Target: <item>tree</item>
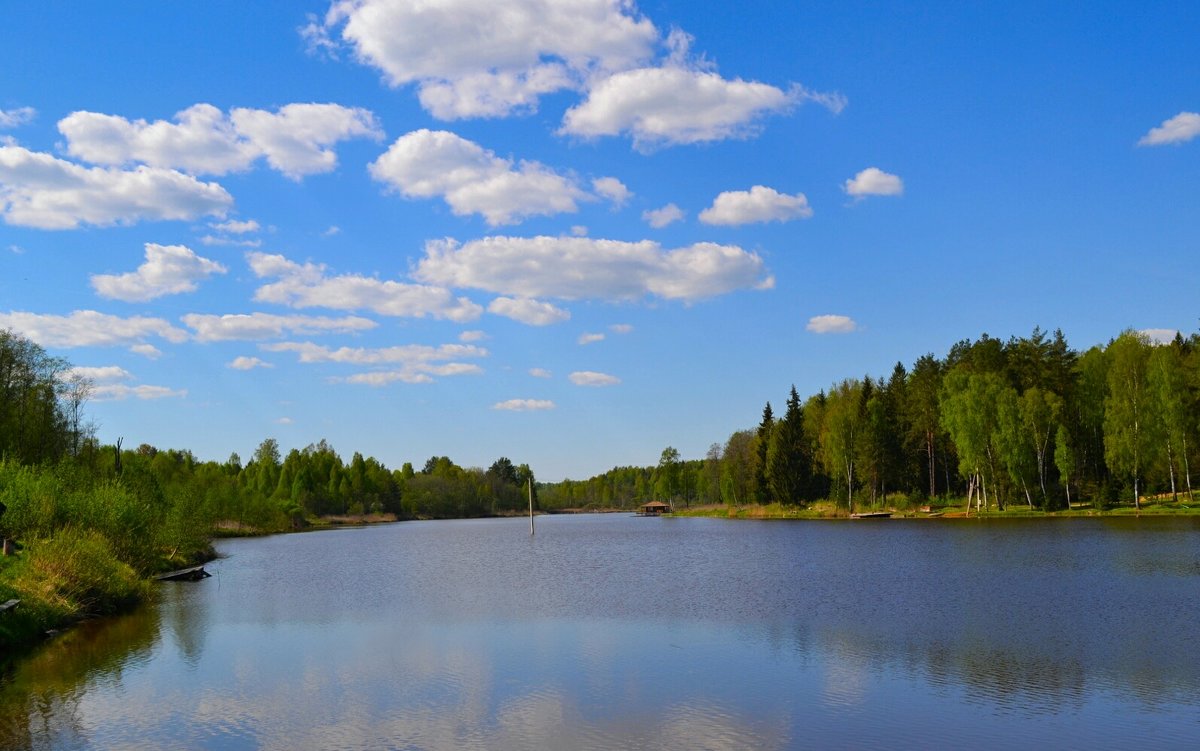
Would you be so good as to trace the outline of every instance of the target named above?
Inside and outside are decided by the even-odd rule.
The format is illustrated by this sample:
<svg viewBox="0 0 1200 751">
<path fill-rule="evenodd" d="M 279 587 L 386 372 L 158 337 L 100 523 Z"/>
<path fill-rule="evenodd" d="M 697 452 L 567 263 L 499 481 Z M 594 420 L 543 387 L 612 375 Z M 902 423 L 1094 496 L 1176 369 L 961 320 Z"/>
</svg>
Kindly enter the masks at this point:
<svg viewBox="0 0 1200 751">
<path fill-rule="evenodd" d="M 1105 457 L 1109 467 L 1114 473 L 1128 477 L 1132 483 L 1135 508 L 1140 509 L 1139 483 L 1144 470 L 1156 449 L 1156 431 L 1152 419 L 1152 402 L 1148 393 L 1149 340 L 1144 335 L 1130 330 L 1123 333 L 1109 344 L 1106 353 L 1110 364 L 1108 374 L 1108 396 L 1105 401 L 1104 436 Z"/>
<path fill-rule="evenodd" d="M 928 494 L 930 499 L 937 497 L 937 469 L 936 454 L 938 439 L 942 429 L 939 401 L 943 377 L 942 367 L 932 354 L 926 354 L 917 360 L 908 378 L 906 407 L 903 413 L 908 426 L 907 437 L 909 446 L 918 446 L 925 459 L 925 465 L 928 482 Z"/>
<path fill-rule="evenodd" d="M 863 383 L 855 379 L 846 379 L 833 387 L 827 398 L 822 434 L 822 451 L 827 468 L 831 475 L 840 477 L 845 482 L 847 503 L 850 513 L 854 512 L 853 499 L 859 455 L 865 420 L 862 399 Z"/>
<path fill-rule="evenodd" d="M 1197 400 L 1194 391 L 1189 387 L 1183 355 L 1184 344 L 1178 335 L 1175 343 L 1154 347 L 1149 356 L 1147 386 L 1156 422 L 1161 428 L 1161 438 L 1165 452 L 1173 500 L 1178 500 L 1176 465 L 1181 463 L 1188 498 L 1193 499 L 1190 477 L 1189 449 L 1195 442 Z"/>
<path fill-rule="evenodd" d="M 957 448 L 960 474 L 968 483 L 968 508 L 974 498 L 985 510 L 988 506 L 988 486 L 995 491 L 998 483 L 997 466 L 999 458 L 996 443 L 999 425 L 999 402 L 1007 385 L 1002 377 L 994 372 L 972 373 L 964 369 L 956 369 L 947 375 L 944 382 L 941 409 L 943 425 Z M 997 495 L 998 505 L 1003 509 L 1002 496 Z"/>
<path fill-rule="evenodd" d="M 673 502 L 679 495 L 680 489 L 680 454 L 675 448 L 668 446 L 662 451 L 658 465 L 658 474 L 654 490 L 661 496 Z"/>
<path fill-rule="evenodd" d="M 1020 398 L 1019 408 L 1021 423 L 1026 436 L 1033 447 L 1036 459 L 1036 466 L 1043 504 L 1048 504 L 1046 472 L 1052 441 L 1058 430 L 1062 407 L 1062 400 L 1056 393 L 1036 387 L 1029 387 Z"/>
<path fill-rule="evenodd" d="M 762 418 L 757 430 L 755 450 L 757 455 L 757 459 L 754 476 L 754 494 L 756 499 L 760 504 L 769 502 L 771 498 L 771 492 L 767 478 L 767 455 L 769 447 L 770 438 L 774 428 L 774 418 L 771 404 L 767 401 L 762 414 Z"/>
<path fill-rule="evenodd" d="M 784 417 L 776 423 L 768 445 L 766 475 L 773 497 L 783 503 L 806 502 L 811 478 L 811 459 L 804 433 L 804 413 L 794 384 L 790 392 Z"/>
<path fill-rule="evenodd" d="M 1065 426 L 1060 423 L 1056 435 L 1054 460 L 1066 493 L 1067 508 L 1070 509 L 1070 481 L 1076 471 L 1077 461 L 1076 454 L 1072 445 L 1070 435 Z"/>
</svg>

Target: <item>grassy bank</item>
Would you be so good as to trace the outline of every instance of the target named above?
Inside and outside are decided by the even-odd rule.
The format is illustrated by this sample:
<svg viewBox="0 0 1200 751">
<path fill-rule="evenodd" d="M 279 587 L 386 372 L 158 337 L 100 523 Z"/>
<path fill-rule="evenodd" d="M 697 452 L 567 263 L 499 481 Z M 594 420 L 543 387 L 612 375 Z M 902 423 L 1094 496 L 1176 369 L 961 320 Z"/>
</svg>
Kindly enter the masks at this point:
<svg viewBox="0 0 1200 751">
<path fill-rule="evenodd" d="M 948 502 L 930 507 L 884 506 L 856 509 L 863 512 L 887 511 L 897 518 L 1039 518 L 1147 516 L 1200 516 L 1200 504 L 1193 505 L 1185 500 L 1174 502 L 1166 500 L 1143 500 L 1140 510 L 1131 504 L 1102 507 L 1074 504 L 1072 508 L 1046 511 L 1022 505 L 1011 504 L 1003 511 L 994 508 L 980 512 L 972 508 L 968 513 L 965 499 L 953 499 Z M 675 509 L 674 516 L 749 519 L 827 519 L 850 518 L 849 510 L 830 501 L 822 501 L 802 506 L 778 504 L 736 506 L 712 505 Z"/>
</svg>

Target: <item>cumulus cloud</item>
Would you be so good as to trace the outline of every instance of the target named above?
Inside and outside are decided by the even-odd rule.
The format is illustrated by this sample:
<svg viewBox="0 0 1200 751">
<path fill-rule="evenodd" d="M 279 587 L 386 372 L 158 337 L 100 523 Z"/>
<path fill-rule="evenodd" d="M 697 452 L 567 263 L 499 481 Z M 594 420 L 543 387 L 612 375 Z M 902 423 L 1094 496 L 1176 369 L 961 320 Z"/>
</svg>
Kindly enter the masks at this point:
<svg viewBox="0 0 1200 751">
<path fill-rule="evenodd" d="M 485 332 L 478 330 L 468 330 L 460 333 L 458 338 L 460 342 L 469 343 L 484 340 L 488 338 Z"/>
<path fill-rule="evenodd" d="M 783 194 L 769 187 L 755 185 L 748 191 L 727 191 L 718 195 L 711 206 L 699 214 L 700 221 L 712 225 L 736 226 L 744 224 L 776 221 L 781 222 L 812 217 L 813 213 L 805 195 L 801 192 L 794 195 Z"/>
<path fill-rule="evenodd" d="M 609 330 L 614 333 L 624 335 L 633 331 L 633 326 L 630 324 L 614 324 L 609 326 Z"/>
<path fill-rule="evenodd" d="M 494 404 L 492 408 L 496 410 L 507 411 L 534 411 L 554 409 L 556 406 L 553 401 L 548 400 L 528 399 L 512 399 Z"/>
<path fill-rule="evenodd" d="M 354 51 L 356 59 L 379 70 L 393 88 L 416 83 L 422 105 L 437 118 L 492 117 L 532 111 L 543 94 L 580 87 L 586 79 L 605 71 L 626 68 L 650 57 L 659 34 L 651 22 L 635 15 L 632 3 L 621 0 L 441 0 L 402 4 L 385 0 L 339 0 L 331 5 L 321 29 L 310 23 L 303 33 L 310 47 L 328 52 L 335 36 Z"/>
<path fill-rule="evenodd" d="M 247 255 L 251 268 L 258 278 L 277 280 L 259 287 L 255 294 L 255 300 L 299 308 L 320 307 L 341 310 L 369 310 L 381 315 L 422 318 L 426 316 L 460 322 L 475 320 L 482 314 L 482 307 L 464 297 L 455 298 L 447 288 L 383 280 L 355 275 L 326 276 L 326 266 L 319 264 L 297 264 L 280 255 L 272 255 L 254 252 Z"/>
<path fill-rule="evenodd" d="M 129 170 L 100 167 L 87 168 L 44 153 L 34 152 L 15 145 L 0 145 L 0 214 L 8 224 L 46 229 L 71 229 L 83 224 L 102 226 L 135 223 L 139 221 L 192 220 L 204 215 L 223 216 L 233 203 L 232 197 L 218 184 L 201 182 L 192 177 L 173 170 L 144 166 Z"/>
<path fill-rule="evenodd" d="M 603 341 L 605 340 L 606 336 L 602 333 L 584 333 L 577 338 L 577 343 L 582 346 Z"/>
<path fill-rule="evenodd" d="M 857 330 L 857 323 L 851 318 L 846 315 L 816 315 L 809 320 L 806 327 L 808 331 L 819 334 L 836 334 L 851 333 Z"/>
<path fill-rule="evenodd" d="M 621 383 L 620 379 L 613 375 L 591 371 L 577 371 L 571 373 L 568 377 L 573 384 L 580 386 L 601 387 L 615 385 Z"/>
<path fill-rule="evenodd" d="M 538 367 L 529 369 L 529 375 L 539 378 L 551 378 L 552 374 L 549 370 Z"/>
<path fill-rule="evenodd" d="M 643 211 L 642 218 L 653 228 L 660 229 L 685 218 L 685 212 L 673 203 L 669 203 L 661 208 Z"/>
<path fill-rule="evenodd" d="M 96 386 L 93 390 L 91 398 L 95 401 L 115 401 L 133 398 L 144 400 L 154 400 L 166 398 L 184 398 L 188 393 L 186 389 L 172 389 L 167 387 L 150 385 L 105 384 Z"/>
<path fill-rule="evenodd" d="M 1147 337 L 1152 343 L 1159 344 L 1166 344 L 1172 342 L 1179 333 L 1177 329 L 1161 328 L 1147 328 L 1139 331 L 1139 333 Z"/>
<path fill-rule="evenodd" d="M 8 328 L 43 346 L 50 347 L 121 346 L 136 344 L 150 337 L 160 338 L 172 343 L 181 343 L 187 340 L 188 334 L 160 318 L 138 316 L 123 318 L 90 310 L 79 310 L 65 316 L 24 312 L 0 313 L 0 329 Z"/>
<path fill-rule="evenodd" d="M 1160 126 L 1153 128 L 1137 142 L 1139 146 L 1154 146 L 1170 144 L 1181 144 L 1200 136 L 1200 113 L 1188 112 L 1183 112 L 1163 122 Z"/>
<path fill-rule="evenodd" d="M 196 255 L 191 249 L 181 245 L 164 246 L 153 243 L 145 243 L 145 262 L 135 271 L 117 275 L 94 274 L 90 278 L 92 286 L 100 296 L 129 302 L 143 302 L 167 295 L 196 291 L 199 282 L 214 274 L 224 274 L 228 270 L 219 263 Z"/>
<path fill-rule="evenodd" d="M 153 345 L 146 343 L 132 345 L 128 348 L 131 353 L 139 355 L 151 360 L 158 359 L 162 354 L 161 350 Z"/>
<path fill-rule="evenodd" d="M 573 179 L 559 174 L 537 162 L 523 161 L 517 164 L 451 132 L 422 129 L 402 136 L 368 168 L 372 176 L 409 198 L 442 198 L 457 216 L 480 214 L 492 226 L 516 223 L 530 216 L 577 212 L 577 201 L 592 198 Z"/>
<path fill-rule="evenodd" d="M 257 368 L 274 368 L 273 364 L 262 360 L 260 358 L 247 356 L 239 356 L 226 365 L 232 369 L 245 370 L 251 370 Z"/>
<path fill-rule="evenodd" d="M 488 356 L 488 350 L 477 346 L 464 344 L 446 344 L 435 347 L 427 345 L 404 345 L 382 348 L 360 348 L 342 347 L 335 349 L 309 342 L 283 342 L 260 345 L 263 350 L 273 352 L 295 352 L 302 363 L 337 363 L 361 365 L 404 364 L 408 365 L 436 363 L 465 358 L 480 358 Z"/>
<path fill-rule="evenodd" d="M 66 377 L 80 376 L 93 382 L 89 397 L 94 401 L 111 401 L 132 398 L 147 400 L 175 397 L 186 397 L 187 390 L 176 390 L 161 386 L 145 385 L 133 385 L 123 382 L 132 380 L 134 376 L 128 371 L 118 366 L 104 366 L 100 367 L 75 367 L 65 373 Z"/>
<path fill-rule="evenodd" d="M 875 167 L 869 167 L 857 173 L 855 177 L 844 182 L 842 188 L 848 195 L 858 198 L 874 195 L 887 196 L 903 194 L 903 182 L 899 176 L 885 172 Z"/>
<path fill-rule="evenodd" d="M 702 243 L 667 251 L 654 241 L 629 242 L 587 238 L 539 236 L 527 238 L 495 236 L 460 244 L 453 240 L 432 241 L 426 244 L 425 255 L 413 272 L 414 278 L 424 282 L 459 288 L 474 288 L 504 295 L 567 299 L 635 300 L 650 296 L 676 300 L 698 300 L 749 288 L 770 288 L 775 280 L 766 274 L 761 258 L 736 246 Z"/>
<path fill-rule="evenodd" d="M 79 366 L 69 369 L 64 375 L 66 380 L 76 376 L 87 379 L 95 383 L 101 383 L 131 379 L 133 377 L 130 372 L 118 366 L 102 366 L 96 367 Z"/>
<path fill-rule="evenodd" d="M 5 129 L 14 128 L 32 121 L 36 115 L 36 110 L 31 107 L 22 107 L 14 109 L 6 110 L 0 109 L 0 129 Z"/>
<path fill-rule="evenodd" d="M 183 316 L 181 320 L 194 331 L 196 340 L 203 342 L 273 339 L 291 335 L 340 334 L 360 332 L 375 328 L 377 323 L 368 319 L 352 316 L 337 318 L 298 315 L 284 316 L 264 313 L 215 315 L 207 314 L 190 314 Z"/>
<path fill-rule="evenodd" d="M 174 122 L 130 120 L 120 116 L 84 111 L 73 112 L 58 123 L 59 130 L 67 139 L 67 153 L 94 164 L 115 165 L 139 163 L 154 167 L 178 169 L 193 174 L 221 175 L 248 169 L 257 159 L 264 158 L 272 167 L 296 181 L 306 175 L 332 171 L 338 163 L 332 147 L 336 142 L 357 137 L 382 138 L 382 133 L 371 111 L 334 104 L 300 103 L 286 105 L 275 112 L 237 107 L 227 115 L 213 105 L 200 103 L 175 114 Z"/>
<path fill-rule="evenodd" d="M 621 181 L 613 177 L 600 177 L 592 180 L 593 190 L 599 195 L 607 199 L 616 206 L 619 207 L 625 204 L 633 194 Z"/>
<path fill-rule="evenodd" d="M 260 345 L 263 350 L 274 352 L 294 352 L 301 363 L 333 363 L 366 366 L 392 366 L 342 377 L 331 378 L 333 382 L 380 386 L 399 381 L 412 384 L 433 382 L 435 376 L 440 377 L 477 374 L 483 371 L 478 365 L 459 360 L 487 357 L 489 353 L 486 349 L 467 344 L 448 344 L 435 347 L 424 345 L 407 345 L 376 349 L 344 347 L 333 349 L 308 342 L 289 342 Z"/>
<path fill-rule="evenodd" d="M 527 298 L 518 298 L 500 297 L 493 300 L 488 307 L 488 311 L 493 314 L 509 318 L 529 325 L 542 326 L 563 322 L 570 319 L 570 313 L 549 303 Z"/>
<path fill-rule="evenodd" d="M 674 65 L 663 67 L 648 67 L 619 72 L 597 83 L 589 92 L 586 100 L 565 113 L 559 133 L 587 137 L 631 135 L 635 148 L 645 151 L 659 147 L 750 137 L 757 133 L 760 120 L 767 115 L 787 112 L 804 100 L 817 100 L 836 112 L 844 106 L 845 101 L 836 95 L 814 93 L 798 85 L 786 90 L 761 82 L 725 79 L 713 71 Z"/>
<path fill-rule="evenodd" d="M 259 223 L 254 219 L 243 221 L 231 220 L 226 222 L 209 224 L 213 229 L 230 234 L 242 234 L 258 232 L 261 228 Z"/>
<path fill-rule="evenodd" d="M 204 235 L 199 238 L 201 244 L 207 246 L 229 246 L 249 248 L 254 248 L 261 247 L 263 241 L 256 239 L 237 240 L 227 236 Z"/>
</svg>

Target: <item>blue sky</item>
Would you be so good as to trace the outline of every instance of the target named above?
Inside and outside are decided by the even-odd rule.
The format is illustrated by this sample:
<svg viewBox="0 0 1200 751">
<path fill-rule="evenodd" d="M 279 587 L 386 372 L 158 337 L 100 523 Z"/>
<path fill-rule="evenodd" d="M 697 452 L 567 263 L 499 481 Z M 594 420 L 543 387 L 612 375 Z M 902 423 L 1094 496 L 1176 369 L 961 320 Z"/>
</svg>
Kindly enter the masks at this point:
<svg viewBox="0 0 1200 751">
<path fill-rule="evenodd" d="M 1194 3 L 854 3 L 571 0 L 364 0 L 360 2 L 45 3 L 8 9 L 0 33 L 0 322 L 69 360 L 96 383 L 89 409 L 101 440 L 191 449 L 205 460 L 248 455 L 267 436 L 289 449 L 325 438 L 345 457 L 358 450 L 393 467 L 439 455 L 484 468 L 501 455 L 530 464 L 541 480 L 587 477 L 619 464 L 652 465 L 668 444 L 690 459 L 757 420 L 765 400 L 781 406 L 792 383 L 807 396 L 846 376 L 879 375 L 983 332 L 1002 338 L 1058 327 L 1082 350 L 1130 327 L 1159 335 L 1197 330 L 1200 142 L 1200 6 Z"/>
</svg>

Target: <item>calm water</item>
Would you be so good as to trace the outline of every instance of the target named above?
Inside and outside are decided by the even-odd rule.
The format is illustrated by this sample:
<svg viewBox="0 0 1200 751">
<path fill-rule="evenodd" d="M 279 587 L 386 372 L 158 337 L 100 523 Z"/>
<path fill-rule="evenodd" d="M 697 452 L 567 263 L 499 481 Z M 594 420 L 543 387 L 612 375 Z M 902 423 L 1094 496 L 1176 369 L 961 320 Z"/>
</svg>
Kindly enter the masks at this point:
<svg viewBox="0 0 1200 751">
<path fill-rule="evenodd" d="M 107 749 L 535 749 L 1036 748 L 1200 748 L 1200 524 L 1193 520 L 751 522 L 609 516 L 540 517 L 534 539 L 521 519 L 416 523 L 222 542 L 211 580 L 162 586 L 161 602 L 131 616 L 73 630 L 0 679 L 0 748 Z"/>
</svg>

